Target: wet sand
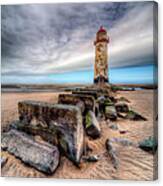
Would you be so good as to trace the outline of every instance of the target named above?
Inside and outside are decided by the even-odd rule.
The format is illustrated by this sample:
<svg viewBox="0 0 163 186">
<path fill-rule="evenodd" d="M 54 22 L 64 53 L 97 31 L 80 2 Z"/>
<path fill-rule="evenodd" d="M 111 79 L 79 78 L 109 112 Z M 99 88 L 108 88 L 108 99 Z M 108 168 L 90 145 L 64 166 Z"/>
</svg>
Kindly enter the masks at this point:
<svg viewBox="0 0 163 186">
<path fill-rule="evenodd" d="M 155 177 L 154 168 L 154 156 L 138 148 L 132 147 L 121 147 L 118 149 L 118 155 L 120 163 L 118 170 L 114 169 L 110 158 L 107 153 L 105 149 L 105 142 L 107 138 L 118 137 L 127 138 L 135 142 L 137 142 L 146 138 L 153 135 L 153 90 L 139 90 L 135 91 L 121 91 L 117 93 L 118 98 L 122 96 L 126 98 L 130 101 L 129 106 L 137 111 L 147 118 L 147 121 L 133 121 L 120 119 L 112 123 L 117 123 L 119 127 L 119 130 L 113 130 L 109 128 L 107 123 L 104 121 L 100 121 L 102 132 L 101 139 L 93 140 L 87 137 L 88 144 L 93 150 L 92 154 L 97 154 L 101 157 L 99 161 L 95 163 L 81 163 L 80 169 L 75 166 L 65 157 L 61 157 L 60 165 L 54 174 L 48 176 L 23 163 L 18 159 L 11 155 L 6 152 L 2 152 L 8 157 L 8 160 L 1 172 L 2 176 L 32 177 L 38 177 L 61 178 L 72 178 L 105 179 L 120 179 L 143 180 L 151 180 Z M 12 121 L 18 118 L 17 107 L 18 101 L 25 100 L 37 100 L 55 103 L 57 102 L 57 98 L 59 93 L 2 93 L 1 102 L 2 107 L 1 110 L 1 117 L 2 127 L 6 126 Z M 127 132 L 120 135 L 120 130 L 124 130 Z"/>
</svg>

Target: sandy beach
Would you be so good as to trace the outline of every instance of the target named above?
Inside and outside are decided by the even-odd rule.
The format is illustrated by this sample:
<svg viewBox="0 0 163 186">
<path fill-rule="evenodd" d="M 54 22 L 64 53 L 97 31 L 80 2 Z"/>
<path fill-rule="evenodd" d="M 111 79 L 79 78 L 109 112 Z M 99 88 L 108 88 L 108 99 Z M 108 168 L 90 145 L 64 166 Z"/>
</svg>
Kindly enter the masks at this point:
<svg viewBox="0 0 163 186">
<path fill-rule="evenodd" d="M 112 130 L 108 125 L 106 121 L 101 121 L 100 124 L 102 130 L 102 134 L 101 138 L 94 140 L 87 137 L 87 141 L 89 145 L 93 150 L 90 154 L 97 154 L 101 157 L 99 161 L 95 163 L 90 163 L 86 162 L 81 164 L 80 168 L 78 168 L 70 161 L 65 157 L 61 157 L 60 165 L 54 174 L 48 176 L 23 163 L 18 159 L 6 152 L 2 152 L 8 157 L 8 161 L 2 169 L 2 176 L 32 177 L 64 178 L 104 179 L 120 179 L 143 180 L 151 180 L 155 177 L 155 173 L 153 172 L 154 166 L 154 156 L 138 148 L 132 147 L 122 147 L 118 149 L 118 156 L 120 161 L 120 165 L 118 169 L 114 169 L 111 160 L 109 156 L 106 152 L 105 146 L 105 142 L 107 138 L 116 137 L 122 137 L 137 142 L 146 138 L 153 135 L 153 90 L 138 90 L 134 91 L 121 91 L 117 93 L 117 98 L 122 96 L 126 98 L 130 101 L 129 106 L 137 111 L 147 118 L 147 121 L 134 121 L 119 119 L 112 123 L 117 123 L 119 127 L 119 130 Z M 50 93 L 2 93 L 1 100 L 1 122 L 2 128 L 10 124 L 14 120 L 18 119 L 17 106 L 17 102 L 24 100 L 37 100 L 55 103 L 57 102 L 57 98 L 59 93 Z M 126 131 L 124 134 L 120 133 L 120 131 Z"/>
</svg>

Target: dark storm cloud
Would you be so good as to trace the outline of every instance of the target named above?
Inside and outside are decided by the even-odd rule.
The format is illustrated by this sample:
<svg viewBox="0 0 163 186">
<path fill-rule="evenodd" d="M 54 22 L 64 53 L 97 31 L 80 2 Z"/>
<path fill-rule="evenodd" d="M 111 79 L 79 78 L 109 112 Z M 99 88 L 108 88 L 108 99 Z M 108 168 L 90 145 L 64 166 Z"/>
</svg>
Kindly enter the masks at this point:
<svg viewBox="0 0 163 186">
<path fill-rule="evenodd" d="M 109 32 L 111 39 L 109 50 L 109 61 L 111 67 L 115 67 L 133 65 L 139 65 L 151 62 L 150 58 L 152 54 L 152 35 L 153 37 L 152 28 L 153 25 L 152 20 L 152 3 L 98 3 L 88 4 L 73 4 L 21 5 L 12 5 L 2 6 L 1 40 L 2 44 L 2 75 L 31 75 L 55 73 L 59 73 L 71 71 L 83 70 L 93 68 L 94 56 L 94 52 L 93 41 L 95 37 L 95 34 L 100 25 L 103 25 Z"/>
</svg>

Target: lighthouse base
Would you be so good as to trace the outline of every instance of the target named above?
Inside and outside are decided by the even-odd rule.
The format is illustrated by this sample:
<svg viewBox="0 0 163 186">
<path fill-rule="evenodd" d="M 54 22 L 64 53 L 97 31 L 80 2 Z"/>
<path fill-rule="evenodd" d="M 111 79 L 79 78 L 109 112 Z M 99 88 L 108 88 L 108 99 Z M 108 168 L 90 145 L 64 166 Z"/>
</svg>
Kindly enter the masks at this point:
<svg viewBox="0 0 163 186">
<path fill-rule="evenodd" d="M 103 76 L 99 76 L 96 78 L 94 78 L 94 83 L 96 84 L 101 83 L 99 84 L 104 83 L 109 83 L 108 78 L 106 78 Z"/>
</svg>

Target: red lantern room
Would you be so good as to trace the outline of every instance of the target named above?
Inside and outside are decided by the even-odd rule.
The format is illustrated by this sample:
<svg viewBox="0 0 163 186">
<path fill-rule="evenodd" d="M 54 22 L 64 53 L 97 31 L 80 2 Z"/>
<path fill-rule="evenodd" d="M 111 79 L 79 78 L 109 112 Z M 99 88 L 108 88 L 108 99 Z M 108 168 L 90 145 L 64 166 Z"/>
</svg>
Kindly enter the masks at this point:
<svg viewBox="0 0 163 186">
<path fill-rule="evenodd" d="M 95 46 L 98 42 L 105 42 L 109 43 L 109 37 L 107 36 L 107 32 L 104 28 L 102 25 L 96 34 L 96 41 L 94 43 Z"/>
<path fill-rule="evenodd" d="M 102 27 L 104 26 L 101 26 L 97 33 L 105 32 L 106 34 L 106 30 Z"/>
</svg>

